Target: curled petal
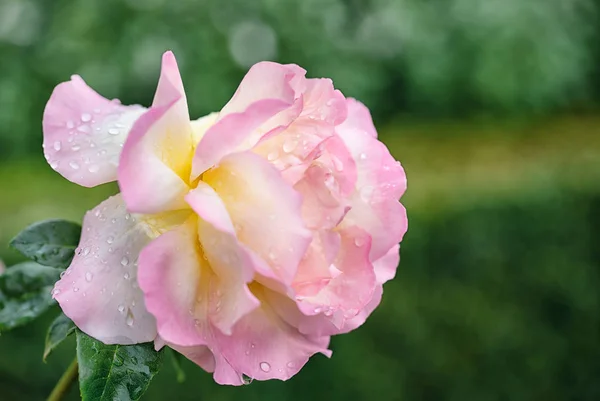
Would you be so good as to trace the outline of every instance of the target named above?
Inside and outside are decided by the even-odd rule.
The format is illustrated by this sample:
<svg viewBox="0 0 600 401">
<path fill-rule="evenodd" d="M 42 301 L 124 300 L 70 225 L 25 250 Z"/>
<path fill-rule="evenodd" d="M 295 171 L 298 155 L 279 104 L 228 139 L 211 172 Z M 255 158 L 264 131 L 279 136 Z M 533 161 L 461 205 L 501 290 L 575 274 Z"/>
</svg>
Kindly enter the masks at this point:
<svg viewBox="0 0 600 401">
<path fill-rule="evenodd" d="M 337 256 L 331 265 L 327 266 L 329 271 L 329 278 L 326 285 L 321 287 L 317 293 L 311 290 L 310 282 L 296 282 L 294 286 L 299 307 L 305 315 L 316 315 L 322 313 L 326 316 L 331 318 L 335 325 L 341 328 L 345 319 L 353 317 L 370 301 L 376 282 L 374 269 L 369 259 L 369 253 L 371 245 L 371 239 L 368 234 L 356 227 L 340 230 L 341 241 Z M 317 285 L 321 285 L 322 278 L 317 278 Z M 306 331 L 300 326 L 300 330 Z"/>
<path fill-rule="evenodd" d="M 290 284 L 295 276 L 298 264 L 305 252 L 311 239 L 311 233 L 306 228 L 301 216 L 301 206 L 302 200 L 300 194 L 284 181 L 277 169 L 259 156 L 249 152 L 231 154 L 223 159 L 218 167 L 211 169 L 203 175 L 203 180 L 212 187 L 222 200 L 233 223 L 238 240 L 268 263 L 271 269 L 271 273 L 283 283 Z"/>
<path fill-rule="evenodd" d="M 386 254 L 391 247 L 401 241 L 407 229 L 407 221 L 405 209 L 398 201 L 406 189 L 406 176 L 402 167 L 391 155 L 385 145 L 370 135 L 354 126 L 337 126 L 336 131 L 345 144 L 355 160 L 357 171 L 356 191 L 350 197 L 351 208 L 342 223 L 342 227 L 358 226 L 363 228 L 373 237 L 373 243 L 371 251 L 371 260 L 376 260 Z"/>
<path fill-rule="evenodd" d="M 272 303 L 294 304 L 291 300 L 258 284 L 253 284 L 252 291 L 261 301 L 261 307 L 241 319 L 235 327 L 231 336 L 219 335 L 216 339 L 220 352 L 239 375 L 244 374 L 252 378 L 259 380 L 277 379 L 286 380 L 296 374 L 308 360 L 311 355 L 319 352 L 328 356 L 332 354 L 327 348 L 329 341 L 329 336 L 316 337 L 302 334 L 294 327 L 290 325 L 271 307 Z"/>
<path fill-rule="evenodd" d="M 71 265 L 55 286 L 53 296 L 59 303 L 63 311 L 83 331 L 106 344 L 131 344 L 152 341 L 156 335 L 156 323 L 154 317 L 146 310 L 143 295 L 137 284 L 137 260 L 139 252 L 151 239 L 148 235 L 149 229 L 146 223 L 128 214 L 120 195 L 108 199 L 86 214 L 80 243 Z"/>
<path fill-rule="evenodd" d="M 363 103 L 353 98 L 347 98 L 346 103 L 348 111 L 347 117 L 338 128 L 343 131 L 348 130 L 355 130 L 366 134 L 377 139 L 377 132 L 368 109 Z"/>
<path fill-rule="evenodd" d="M 202 335 L 199 327 L 200 321 L 195 318 L 194 312 L 198 305 L 206 305 L 206 299 L 200 298 L 209 282 L 210 270 L 206 262 L 202 259 L 201 252 L 197 239 L 197 224 L 196 217 L 192 216 L 185 223 L 171 231 L 167 232 L 155 239 L 142 250 L 139 259 L 139 284 L 144 293 L 145 300 L 148 310 L 155 316 L 159 335 L 165 342 L 185 346 L 192 346 L 205 344 L 205 340 Z"/>
<path fill-rule="evenodd" d="M 53 168 L 70 181 L 86 187 L 91 187 L 117 180 L 117 167 L 122 147 L 134 122 L 146 109 L 140 106 L 123 106 L 117 101 L 111 101 L 101 96 L 87 85 L 81 77 L 74 75 L 70 81 L 59 84 L 54 90 L 44 110 L 43 123 L 45 157 Z"/>
<path fill-rule="evenodd" d="M 176 99 L 182 99 L 178 106 L 182 109 L 178 111 L 183 115 L 186 115 L 189 121 L 189 116 L 187 108 L 187 102 L 184 88 L 176 60 L 174 55 L 170 50 L 164 53 L 162 58 L 161 73 L 153 102 L 153 107 L 168 105 Z"/>
<path fill-rule="evenodd" d="M 183 100 L 179 99 L 167 105 L 152 108 L 140 117 L 134 126 L 129 137 L 124 146 L 118 172 L 120 188 L 129 210 L 138 213 L 153 213 L 186 208 L 184 197 L 189 190 L 188 181 L 193 151 L 192 131 L 188 120 L 181 113 L 177 104 Z"/>
<path fill-rule="evenodd" d="M 249 290 L 246 283 L 252 281 L 254 275 L 254 271 L 252 259 L 238 242 L 233 225 L 224 204 L 212 188 L 205 183 L 200 182 L 197 188 L 189 193 L 186 199 L 200 218 L 198 224 L 198 236 L 203 249 L 204 255 L 214 274 L 212 281 L 210 298 L 209 313 L 212 324 L 225 334 L 231 334 L 231 330 L 238 320 L 258 307 L 259 302 Z"/>
</svg>

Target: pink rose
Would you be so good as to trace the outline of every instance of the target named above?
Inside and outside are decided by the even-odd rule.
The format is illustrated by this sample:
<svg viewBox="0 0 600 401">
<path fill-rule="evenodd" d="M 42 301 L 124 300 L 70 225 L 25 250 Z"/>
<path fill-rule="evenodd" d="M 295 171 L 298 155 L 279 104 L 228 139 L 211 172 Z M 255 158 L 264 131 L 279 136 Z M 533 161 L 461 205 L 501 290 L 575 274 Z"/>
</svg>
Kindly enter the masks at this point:
<svg viewBox="0 0 600 401">
<path fill-rule="evenodd" d="M 167 344 L 212 373 L 217 383 L 239 385 L 244 375 L 260 380 L 289 378 L 298 372 L 313 353 L 329 354 L 329 336 L 350 331 L 361 325 L 382 299 L 382 284 L 393 277 L 399 260 L 399 244 L 408 226 L 405 210 L 398 200 L 406 189 L 405 171 L 378 139 L 368 109 L 355 99 L 347 99 L 326 79 L 306 79 L 302 67 L 262 61 L 251 68 L 230 101 L 218 112 L 190 122 L 185 93 L 174 56 L 168 51 L 163 57 L 162 71 L 152 107 L 128 106 L 101 97 L 76 76 L 56 87 L 44 111 L 44 153 L 51 166 L 66 178 L 87 188 L 118 179 L 121 191 L 85 215 L 81 240 L 72 264 L 52 291 L 55 299 L 81 330 L 106 343 L 130 344 L 155 340 L 157 348 Z"/>
</svg>

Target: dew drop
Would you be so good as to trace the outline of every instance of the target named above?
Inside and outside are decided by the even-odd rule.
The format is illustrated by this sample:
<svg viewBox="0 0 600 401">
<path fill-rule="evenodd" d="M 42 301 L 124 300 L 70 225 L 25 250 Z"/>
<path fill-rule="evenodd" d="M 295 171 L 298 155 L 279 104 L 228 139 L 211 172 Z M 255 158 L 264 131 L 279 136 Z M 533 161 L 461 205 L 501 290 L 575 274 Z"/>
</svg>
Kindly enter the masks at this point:
<svg viewBox="0 0 600 401">
<path fill-rule="evenodd" d="M 261 362 L 259 365 L 261 370 L 264 372 L 269 372 L 271 368 L 270 364 L 266 362 Z"/>
<path fill-rule="evenodd" d="M 91 282 L 93 277 L 93 274 L 90 272 L 86 272 L 85 277 L 85 278 L 87 282 Z"/>
<path fill-rule="evenodd" d="M 365 242 L 365 238 L 363 237 L 357 237 L 354 242 L 357 247 L 361 247 Z"/>
<path fill-rule="evenodd" d="M 73 144 L 75 145 L 72 145 L 71 150 L 74 151 L 79 151 L 81 148 L 81 146 L 77 144 Z M 69 139 L 71 139 L 70 137 Z"/>
<path fill-rule="evenodd" d="M 112 224 L 114 224 L 118 221 L 117 220 L 116 218 L 112 218 L 111 221 Z"/>
<path fill-rule="evenodd" d="M 109 236 L 106 240 L 106 241 L 108 244 L 112 244 L 114 242 L 114 238 L 113 236 Z"/>
<path fill-rule="evenodd" d="M 125 309 L 124 305 L 119 305 L 118 307 L 118 311 L 122 313 L 123 313 Z"/>
<path fill-rule="evenodd" d="M 78 292 L 79 290 L 79 288 L 77 287 L 73 287 L 73 292 Z"/>
<path fill-rule="evenodd" d="M 80 167 L 78 163 L 74 161 L 70 161 L 69 164 L 70 167 L 75 170 L 79 169 L 79 167 Z"/>
<path fill-rule="evenodd" d="M 63 278 L 65 276 L 66 272 L 64 271 L 62 271 L 59 276 L 61 278 Z"/>
<path fill-rule="evenodd" d="M 267 158 L 269 161 L 273 161 L 278 158 L 278 153 L 277 151 L 273 151 L 273 152 L 268 153 Z"/>
<path fill-rule="evenodd" d="M 295 366 L 294 362 L 291 361 L 289 362 L 285 365 L 289 368 L 294 368 Z"/>
<path fill-rule="evenodd" d="M 333 99 L 331 99 L 326 102 L 326 106 L 330 107 L 331 106 L 333 105 Z"/>
<path fill-rule="evenodd" d="M 99 171 L 99 167 L 100 166 L 93 164 L 89 166 L 88 170 L 90 173 L 94 173 Z"/>
<path fill-rule="evenodd" d="M 121 132 L 116 128 L 110 128 L 108 131 L 109 134 L 113 135 L 117 135 Z"/>
<path fill-rule="evenodd" d="M 81 116 L 81 120 L 84 122 L 89 122 L 91 119 L 92 118 L 90 114 L 87 113 L 83 113 Z"/>
<path fill-rule="evenodd" d="M 71 129 L 74 128 L 74 122 L 70 120 L 66 123 L 67 128 Z"/>
<path fill-rule="evenodd" d="M 81 126 L 77 127 L 77 131 L 84 133 L 90 133 L 91 131 L 90 127 L 87 125 L 79 125 Z"/>
<path fill-rule="evenodd" d="M 298 145 L 298 141 L 293 139 L 291 140 L 285 141 L 283 145 L 283 150 L 285 153 L 289 153 L 293 151 L 296 147 Z"/>
<path fill-rule="evenodd" d="M 361 160 L 365 160 L 367 157 L 368 156 L 364 153 L 361 153 L 359 157 L 360 157 Z"/>
<path fill-rule="evenodd" d="M 125 273 L 124 276 L 123 276 L 125 280 L 129 280 L 130 276 L 130 275 L 129 273 Z"/>
<path fill-rule="evenodd" d="M 130 327 L 132 327 L 134 324 L 134 318 L 130 311 L 128 311 L 126 319 L 126 324 Z"/>
<path fill-rule="evenodd" d="M 123 266 L 127 266 L 129 264 L 129 260 L 125 255 L 121 260 L 121 265 Z"/>
<path fill-rule="evenodd" d="M 53 145 L 53 146 L 56 151 L 60 151 L 61 147 L 61 142 L 59 141 L 55 141 Z"/>
</svg>

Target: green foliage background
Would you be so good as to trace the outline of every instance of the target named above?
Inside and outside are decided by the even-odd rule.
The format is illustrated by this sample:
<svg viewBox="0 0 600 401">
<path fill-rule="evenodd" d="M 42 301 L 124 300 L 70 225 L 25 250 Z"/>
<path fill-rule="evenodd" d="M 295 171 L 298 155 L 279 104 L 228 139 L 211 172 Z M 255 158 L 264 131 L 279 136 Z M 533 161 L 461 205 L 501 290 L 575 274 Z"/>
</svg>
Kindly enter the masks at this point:
<svg viewBox="0 0 600 401">
<path fill-rule="evenodd" d="M 187 381 L 179 386 L 168 360 L 143 400 L 294 400 L 505 401 L 590 401 L 600 399 L 600 247 L 600 117 L 597 112 L 600 99 L 600 0 L 63 0 L 0 0 L 0 243 L 4 243 L 31 222 L 47 218 L 81 220 L 83 213 L 117 190 L 113 184 L 87 190 L 63 180 L 45 164 L 41 152 L 41 114 L 54 86 L 76 72 L 103 95 L 130 103 L 150 104 L 163 50 L 174 49 L 181 67 L 193 117 L 219 109 L 229 98 L 249 65 L 262 59 L 299 63 L 312 77 L 329 76 L 346 95 L 359 98 L 372 108 L 382 139 L 406 168 L 410 187 L 404 199 L 410 220 L 397 277 L 386 286 L 382 305 L 362 328 L 332 340 L 333 358 L 315 357 L 292 381 L 257 383 L 239 389 L 216 386 L 210 376 L 186 361 Z M 74 355 L 73 339 L 59 347 L 43 365 L 44 331 L 59 311 L 53 310 L 36 323 L 0 337 L 0 401 L 43 400 Z M 8 266 L 21 260 L 17 254 L 1 246 L 0 257 Z M 77 400 L 76 388 L 68 396 Z"/>
</svg>

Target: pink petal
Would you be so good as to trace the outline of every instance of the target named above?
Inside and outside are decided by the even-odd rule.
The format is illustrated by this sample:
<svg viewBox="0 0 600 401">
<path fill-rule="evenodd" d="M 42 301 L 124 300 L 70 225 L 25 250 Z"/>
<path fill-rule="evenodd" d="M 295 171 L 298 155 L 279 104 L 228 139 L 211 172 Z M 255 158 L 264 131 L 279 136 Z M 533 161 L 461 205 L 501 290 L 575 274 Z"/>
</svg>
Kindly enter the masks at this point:
<svg viewBox="0 0 600 401">
<path fill-rule="evenodd" d="M 174 55 L 170 50 L 164 53 L 162 58 L 161 73 L 153 102 L 153 107 L 168 105 L 176 99 L 181 99 L 179 105 L 181 114 L 187 115 L 187 120 L 189 120 L 189 116 L 187 108 L 187 102 L 184 88 L 176 60 Z"/>
<path fill-rule="evenodd" d="M 346 103 L 348 110 L 347 118 L 339 127 L 340 130 L 357 130 L 375 138 L 377 138 L 377 132 L 372 120 L 369 109 L 361 102 L 353 98 L 347 98 Z"/>
<path fill-rule="evenodd" d="M 200 182 L 197 188 L 189 193 L 186 199 L 200 218 L 198 224 L 198 235 L 206 259 L 215 275 L 213 279 L 214 295 L 209 308 L 210 319 L 213 325 L 225 334 L 229 335 L 237 321 L 258 307 L 259 302 L 250 292 L 246 284 L 253 280 L 254 270 L 252 259 L 237 241 L 233 225 L 224 204 L 216 193 L 208 184 Z"/>
<path fill-rule="evenodd" d="M 224 106 L 219 115 L 218 122 L 207 131 L 198 146 L 195 154 L 191 179 L 195 180 L 199 175 L 218 162 L 220 158 L 235 151 L 248 150 L 258 142 L 261 137 L 270 131 L 277 130 L 290 124 L 300 114 L 301 101 L 296 101 L 297 95 L 292 87 L 305 71 L 300 69 L 269 62 L 262 62 L 253 66 L 246 75 L 231 100 Z"/>
<path fill-rule="evenodd" d="M 120 187 L 124 198 L 129 210 L 146 214 L 179 209 L 187 207 L 184 198 L 185 194 L 189 191 L 188 181 L 190 170 L 190 162 L 193 152 L 192 130 L 186 116 L 181 113 L 181 109 L 178 105 L 180 99 L 164 106 L 153 107 L 137 120 L 123 149 L 118 174 Z"/>
<path fill-rule="evenodd" d="M 373 237 L 373 243 L 371 251 L 371 260 L 376 260 L 387 253 L 390 248 L 402 240 L 403 236 L 407 229 L 407 221 L 405 209 L 398 201 L 406 189 L 406 176 L 400 164 L 395 161 L 384 144 L 356 127 L 348 126 L 338 126 L 336 130 L 355 160 L 357 171 L 356 191 L 351 197 L 351 208 L 341 224 L 345 227 L 358 226 L 363 228 Z"/>
<path fill-rule="evenodd" d="M 354 330 L 364 324 L 366 320 L 370 315 L 379 305 L 382 299 L 383 291 L 382 285 L 377 285 L 374 290 L 371 301 L 362 309 L 359 312 L 356 316 L 350 319 L 345 321 L 343 327 L 335 332 L 337 334 L 344 334 Z"/>
<path fill-rule="evenodd" d="M 232 98 L 221 110 L 220 117 L 223 118 L 229 114 L 236 113 L 241 113 L 248 109 L 252 104 L 265 99 L 277 99 L 289 103 L 295 99 L 296 94 L 292 86 L 298 85 L 306 71 L 294 65 L 283 65 L 272 62 L 260 62 L 251 67 L 243 79 Z"/>
<path fill-rule="evenodd" d="M 221 198 L 234 224 L 237 236 L 240 241 L 269 264 L 274 274 L 282 283 L 290 284 L 294 277 L 299 263 L 311 240 L 311 232 L 306 229 L 301 216 L 301 206 L 302 200 L 300 194 L 284 181 L 277 169 L 259 156 L 249 152 L 232 154 L 221 160 L 219 166 L 204 173 L 203 180 L 212 187 Z"/>
<path fill-rule="evenodd" d="M 300 309 L 307 315 L 314 315 L 322 313 L 343 325 L 343 320 L 355 316 L 371 299 L 376 282 L 374 269 L 369 259 L 369 253 L 371 245 L 370 236 L 357 227 L 340 230 L 341 242 L 336 258 L 329 267 L 330 277 L 326 286 L 322 287 L 318 293 L 312 294 L 304 291 L 307 287 L 305 282 L 294 284 Z"/>
<path fill-rule="evenodd" d="M 84 219 L 81 240 L 74 259 L 64 275 L 56 284 L 53 293 L 54 298 L 58 301 L 63 311 L 83 331 L 106 344 L 131 344 L 152 341 L 156 335 L 156 323 L 154 317 L 146 310 L 142 293 L 137 284 L 137 261 L 139 252 L 151 239 L 147 234 L 150 230 L 147 224 L 128 214 L 121 196 L 117 195 L 108 199 L 86 214 Z"/>
<path fill-rule="evenodd" d="M 116 180 L 117 176 L 117 167 L 121 148 L 133 124 L 146 109 L 140 106 L 123 106 L 117 101 L 111 101 L 101 96 L 87 85 L 80 76 L 74 75 L 70 81 L 59 84 L 54 90 L 46 106 L 43 118 L 44 146 L 44 154 L 51 166 L 67 179 L 85 187 L 91 187 Z"/>
<path fill-rule="evenodd" d="M 319 352 L 329 356 L 330 352 L 327 348 L 329 341 L 329 336 L 314 337 L 301 334 L 297 329 L 289 324 L 270 307 L 272 303 L 293 304 L 288 298 L 256 284 L 252 290 L 261 300 L 261 307 L 246 316 L 237 323 L 231 336 L 219 335 L 216 339 L 221 354 L 237 372 L 258 380 L 278 379 L 287 380 L 299 371 L 312 355 Z"/>
<path fill-rule="evenodd" d="M 383 256 L 374 262 L 373 263 L 374 268 L 378 283 L 382 284 L 394 278 L 400 261 L 400 245 L 396 244 Z"/>
<path fill-rule="evenodd" d="M 341 92 L 335 89 L 331 80 L 327 78 L 319 79 L 306 79 L 306 91 L 304 97 L 304 106 L 300 117 L 308 117 L 314 120 L 320 120 L 336 126 L 341 123 L 346 119 L 347 113 L 347 109 L 346 100 Z"/>
<path fill-rule="evenodd" d="M 233 113 L 229 114 L 209 128 L 198 145 L 194 156 L 191 180 L 195 180 L 198 176 L 214 165 L 218 163 L 221 158 L 241 148 L 243 144 L 251 134 L 269 119 L 290 106 L 292 103 L 277 99 L 263 99 L 251 104 L 245 111 L 238 113 Z M 245 147 L 248 149 L 251 145 Z"/>
</svg>

